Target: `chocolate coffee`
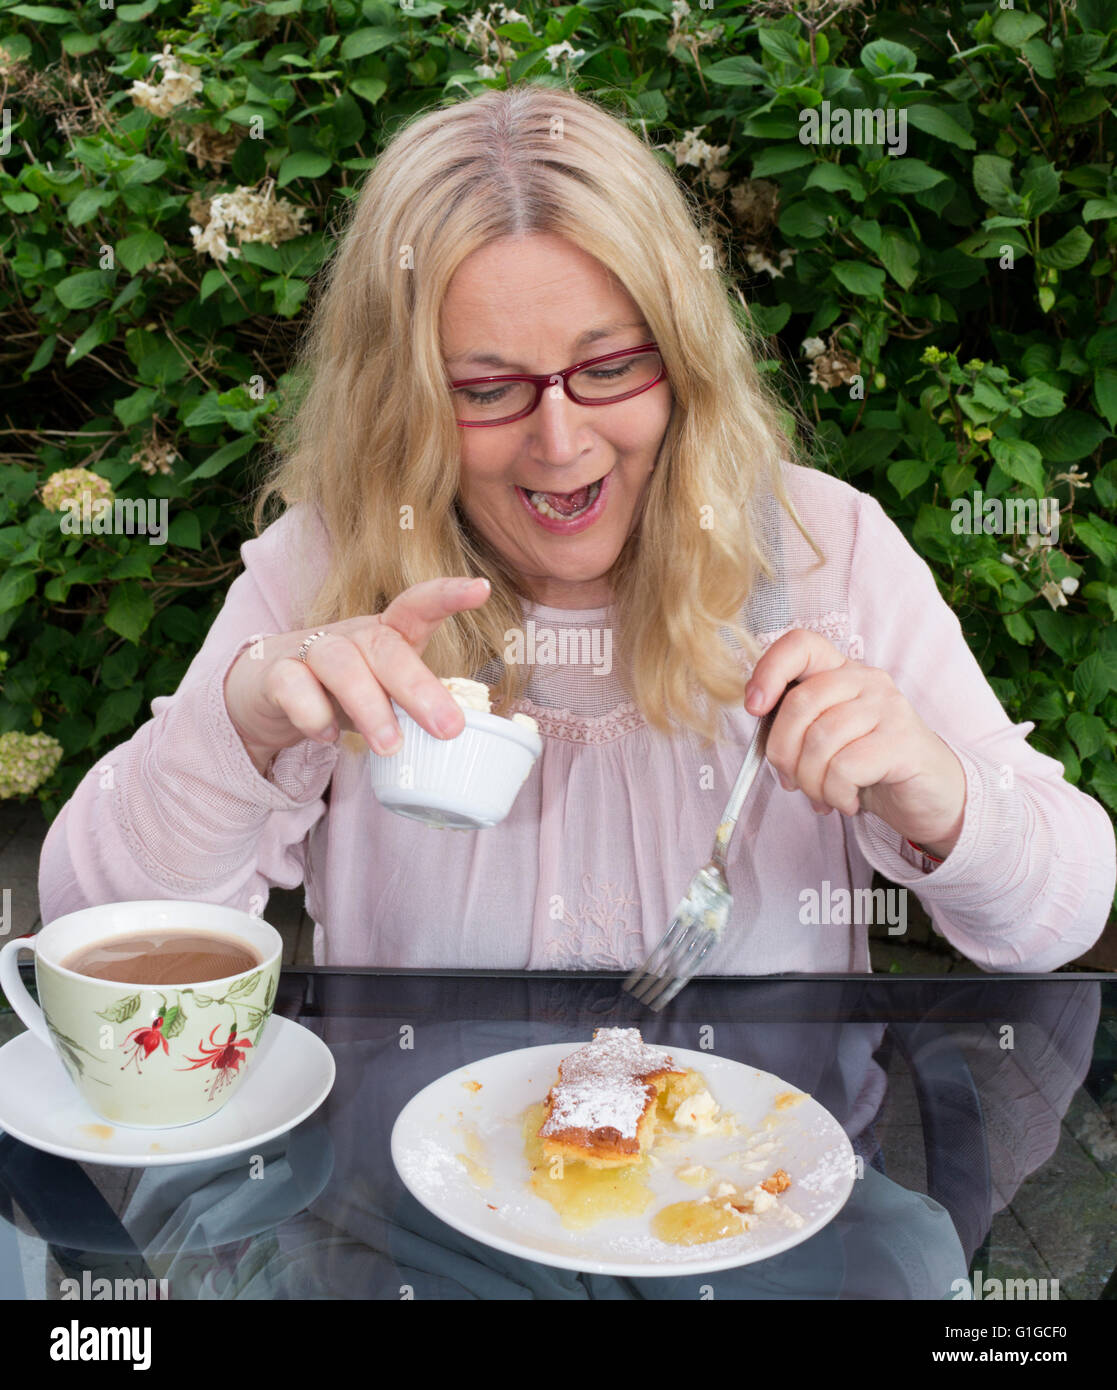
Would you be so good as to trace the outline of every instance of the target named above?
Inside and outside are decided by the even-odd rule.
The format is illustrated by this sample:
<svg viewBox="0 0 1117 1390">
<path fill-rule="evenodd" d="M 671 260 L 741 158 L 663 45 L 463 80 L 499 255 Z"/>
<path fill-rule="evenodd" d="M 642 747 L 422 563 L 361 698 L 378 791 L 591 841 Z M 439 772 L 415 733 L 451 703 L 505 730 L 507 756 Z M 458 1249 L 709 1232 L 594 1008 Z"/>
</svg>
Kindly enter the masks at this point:
<svg viewBox="0 0 1117 1390">
<path fill-rule="evenodd" d="M 118 936 L 84 947 L 60 963 L 64 968 L 92 978 L 139 985 L 187 985 L 233 976 L 262 964 L 259 955 L 236 939 L 207 932 L 168 929 Z"/>
</svg>

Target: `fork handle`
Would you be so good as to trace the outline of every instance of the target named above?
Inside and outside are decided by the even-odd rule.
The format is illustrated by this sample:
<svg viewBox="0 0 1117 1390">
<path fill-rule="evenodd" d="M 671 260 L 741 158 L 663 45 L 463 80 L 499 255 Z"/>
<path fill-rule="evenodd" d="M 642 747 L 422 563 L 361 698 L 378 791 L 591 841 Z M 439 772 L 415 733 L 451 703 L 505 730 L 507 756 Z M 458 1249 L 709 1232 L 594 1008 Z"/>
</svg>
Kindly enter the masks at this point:
<svg viewBox="0 0 1117 1390">
<path fill-rule="evenodd" d="M 717 831 L 712 857 L 715 863 L 724 869 L 725 854 L 735 829 L 741 809 L 765 755 L 769 732 L 788 690 L 800 683 L 796 680 L 789 683 L 771 710 L 761 717 L 749 746 L 741 769 L 735 782 L 727 807 Z"/>
</svg>

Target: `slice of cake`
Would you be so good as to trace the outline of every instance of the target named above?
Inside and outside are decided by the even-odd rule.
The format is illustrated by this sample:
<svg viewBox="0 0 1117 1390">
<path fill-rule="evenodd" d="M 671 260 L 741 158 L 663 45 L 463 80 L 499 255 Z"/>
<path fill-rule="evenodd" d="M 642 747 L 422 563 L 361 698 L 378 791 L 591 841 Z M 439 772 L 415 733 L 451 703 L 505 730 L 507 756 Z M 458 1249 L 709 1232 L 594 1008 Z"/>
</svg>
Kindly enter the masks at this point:
<svg viewBox="0 0 1117 1390">
<path fill-rule="evenodd" d="M 539 1131 L 545 1157 L 580 1161 L 592 1167 L 609 1168 L 640 1163 L 650 1147 L 655 1133 L 658 1098 L 674 1079 L 687 1075 L 664 1050 L 643 1044 L 639 1029 L 597 1028 L 591 1042 L 573 1052 L 560 1063 L 558 1079 L 547 1096 L 545 1119 Z"/>
</svg>

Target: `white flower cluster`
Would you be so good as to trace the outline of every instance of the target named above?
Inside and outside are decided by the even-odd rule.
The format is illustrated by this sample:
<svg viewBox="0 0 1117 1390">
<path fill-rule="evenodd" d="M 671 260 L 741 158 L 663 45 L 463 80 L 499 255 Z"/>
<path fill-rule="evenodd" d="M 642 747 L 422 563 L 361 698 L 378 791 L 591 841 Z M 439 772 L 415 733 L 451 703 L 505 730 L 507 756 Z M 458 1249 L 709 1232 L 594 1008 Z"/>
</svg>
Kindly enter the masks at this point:
<svg viewBox="0 0 1117 1390">
<path fill-rule="evenodd" d="M 154 56 L 153 62 L 163 70 L 162 80 L 158 86 L 135 80 L 129 93 L 134 103 L 158 116 L 165 117 L 177 108 L 187 103 L 204 85 L 194 68 L 180 66 L 177 58 L 173 53 L 170 44 L 165 44 L 161 55 Z"/>
<path fill-rule="evenodd" d="M 682 43 L 696 56 L 698 49 L 709 46 L 718 40 L 724 32 L 724 25 L 718 25 L 711 29 L 694 28 L 688 23 L 692 10 L 686 0 L 673 0 L 672 9 L 672 32 L 665 43 L 669 54 L 673 55 L 677 46 Z"/>
<path fill-rule="evenodd" d="M 133 457 L 133 462 L 137 462 L 145 473 L 152 475 L 157 472 L 164 475 L 170 475 L 173 471 L 173 464 L 180 456 L 167 441 L 153 440 L 142 447 Z"/>
<path fill-rule="evenodd" d="M 240 257 L 239 249 L 229 246 L 227 234 L 235 231 L 239 243 L 260 242 L 273 246 L 303 234 L 302 222 L 308 211 L 283 199 L 276 201 L 272 199 L 274 180 L 268 180 L 264 193 L 260 194 L 247 187 L 238 187 L 234 192 L 215 196 L 209 203 L 209 222 L 205 228 L 195 225 L 189 227 L 195 250 L 207 252 L 215 261 L 223 262 L 229 257 Z"/>
<path fill-rule="evenodd" d="M 498 2 L 489 6 L 487 12 L 475 11 L 460 27 L 466 38 L 467 45 L 475 45 L 482 58 L 492 57 L 502 64 L 515 56 L 514 48 L 492 32 L 496 26 L 517 21 L 528 23 L 526 16 Z M 487 62 L 476 66 L 474 70 L 479 77 L 491 80 L 499 76 L 499 70 Z"/>
<path fill-rule="evenodd" d="M 62 757 L 63 749 L 57 739 L 42 733 L 28 735 L 17 732 L 0 733 L 0 799 L 8 799 L 33 792 L 53 774 Z"/>
<path fill-rule="evenodd" d="M 765 271 L 773 278 L 781 278 L 785 269 L 790 266 L 796 253 L 793 248 L 784 248 L 780 250 L 778 266 L 761 250 L 754 248 L 745 251 L 745 258 L 749 266 L 754 272 Z"/>
<path fill-rule="evenodd" d="M 681 141 L 669 142 L 668 146 L 673 152 L 677 167 L 690 165 L 698 168 L 713 189 L 720 189 L 728 182 L 729 173 L 720 167 L 729 151 L 729 145 L 714 147 L 700 138 L 701 131 L 707 127 L 703 126 L 686 131 Z"/>
<path fill-rule="evenodd" d="M 1072 594 L 1078 589 L 1078 580 L 1070 576 L 1066 576 L 1058 584 L 1053 580 L 1047 582 L 1040 591 L 1053 609 L 1067 605 L 1066 594 Z"/>
<path fill-rule="evenodd" d="M 83 492 L 89 492 L 92 504 L 101 499 L 111 502 L 113 498 L 112 486 L 108 480 L 86 469 L 75 467 L 57 471 L 51 475 L 40 493 L 43 506 L 52 511 L 60 511 L 66 506 L 81 508 Z"/>
<path fill-rule="evenodd" d="M 557 70 L 561 59 L 566 58 L 573 62 L 578 59 L 585 56 L 585 50 L 575 49 L 567 40 L 559 44 L 547 47 L 544 54 L 553 72 Z"/>
</svg>

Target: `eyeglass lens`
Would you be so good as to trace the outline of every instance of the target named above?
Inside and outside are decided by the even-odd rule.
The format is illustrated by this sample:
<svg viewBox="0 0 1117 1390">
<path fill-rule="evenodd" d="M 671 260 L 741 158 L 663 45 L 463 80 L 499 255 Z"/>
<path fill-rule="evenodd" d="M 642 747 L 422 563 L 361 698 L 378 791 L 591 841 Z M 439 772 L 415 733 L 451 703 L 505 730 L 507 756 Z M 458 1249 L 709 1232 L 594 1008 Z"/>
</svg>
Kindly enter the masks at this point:
<svg viewBox="0 0 1117 1390">
<path fill-rule="evenodd" d="M 625 396 L 650 384 L 662 370 L 659 352 L 650 351 L 583 369 L 570 378 L 571 389 L 576 397 L 591 403 L 604 403 Z M 476 387 L 459 387 L 452 391 L 456 416 L 461 421 L 495 423 L 527 409 L 534 398 L 534 386 L 525 380 L 487 383 Z"/>
</svg>

